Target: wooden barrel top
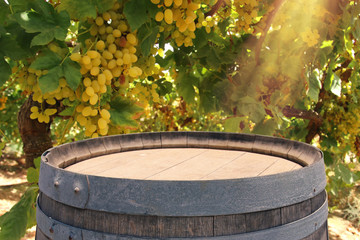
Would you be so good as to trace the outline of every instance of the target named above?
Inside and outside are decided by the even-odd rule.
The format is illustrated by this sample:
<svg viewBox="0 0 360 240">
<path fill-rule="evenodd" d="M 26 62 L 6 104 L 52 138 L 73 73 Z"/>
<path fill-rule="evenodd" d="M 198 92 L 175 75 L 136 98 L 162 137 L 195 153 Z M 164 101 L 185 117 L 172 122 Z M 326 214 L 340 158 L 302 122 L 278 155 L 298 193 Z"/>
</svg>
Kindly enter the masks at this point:
<svg viewBox="0 0 360 240">
<path fill-rule="evenodd" d="M 117 178 L 149 180 L 190 180 L 217 180 L 243 178 L 262 176 L 280 173 L 302 168 L 300 164 L 291 161 L 281 157 L 274 156 L 250 152 L 230 150 L 199 148 L 159 148 L 157 149 L 144 149 L 140 150 L 123 152 L 95 157 L 76 163 L 65 168 L 65 169 L 73 172 L 98 176 Z"/>
</svg>

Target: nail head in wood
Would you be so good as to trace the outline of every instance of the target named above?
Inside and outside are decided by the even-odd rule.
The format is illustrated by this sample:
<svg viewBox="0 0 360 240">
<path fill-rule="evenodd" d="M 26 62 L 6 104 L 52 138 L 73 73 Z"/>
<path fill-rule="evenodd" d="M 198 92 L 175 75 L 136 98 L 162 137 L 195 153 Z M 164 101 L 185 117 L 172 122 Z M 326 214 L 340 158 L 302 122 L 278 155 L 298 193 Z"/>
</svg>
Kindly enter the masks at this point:
<svg viewBox="0 0 360 240">
<path fill-rule="evenodd" d="M 75 187 L 74 190 L 75 193 L 78 193 L 80 191 L 79 187 Z"/>
</svg>

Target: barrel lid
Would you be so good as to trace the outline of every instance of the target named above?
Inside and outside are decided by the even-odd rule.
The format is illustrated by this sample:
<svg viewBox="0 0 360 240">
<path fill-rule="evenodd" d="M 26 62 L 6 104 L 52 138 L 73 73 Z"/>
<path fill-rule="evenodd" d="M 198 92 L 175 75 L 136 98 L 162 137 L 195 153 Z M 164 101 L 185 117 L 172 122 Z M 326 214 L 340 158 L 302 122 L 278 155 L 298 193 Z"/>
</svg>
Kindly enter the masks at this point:
<svg viewBox="0 0 360 240">
<path fill-rule="evenodd" d="M 261 211 L 291 205 L 308 199 L 323 191 L 326 185 L 326 180 L 322 154 L 320 150 L 310 145 L 285 139 L 257 135 L 213 132 L 162 132 L 160 133 L 145 133 L 121 135 L 86 140 L 62 145 L 48 150 L 42 156 L 39 185 L 40 191 L 55 200 L 74 207 L 119 213 L 135 214 L 144 214 L 164 216 L 208 216 L 234 214 Z M 81 164 L 96 158 L 100 159 L 104 156 L 115 156 L 123 153 L 132 155 L 129 151 L 140 150 L 152 152 L 156 149 L 163 151 L 171 151 L 179 148 L 187 154 L 193 150 L 206 152 L 210 155 L 222 150 L 235 155 L 243 154 L 264 156 L 270 161 L 279 158 L 296 166 L 290 171 L 267 175 L 237 178 L 233 176 L 217 178 L 195 178 L 191 179 L 151 178 L 135 179 L 104 176 L 94 174 L 69 171 L 75 163 Z"/>
</svg>

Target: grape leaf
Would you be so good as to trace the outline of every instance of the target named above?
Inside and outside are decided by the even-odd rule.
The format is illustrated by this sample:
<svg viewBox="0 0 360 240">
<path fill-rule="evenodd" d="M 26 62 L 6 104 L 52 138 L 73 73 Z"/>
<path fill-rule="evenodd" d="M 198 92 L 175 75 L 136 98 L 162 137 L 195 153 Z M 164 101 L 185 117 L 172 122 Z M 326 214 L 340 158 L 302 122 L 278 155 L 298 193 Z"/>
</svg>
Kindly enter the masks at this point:
<svg viewBox="0 0 360 240">
<path fill-rule="evenodd" d="M 102 13 L 112 8 L 116 0 L 62 0 L 61 3 L 58 8 L 60 10 L 66 10 L 69 14 L 72 19 L 75 19 L 84 20 L 87 18 L 94 18 L 94 20 L 97 16 L 97 12 Z"/>
<path fill-rule="evenodd" d="M 13 12 L 16 13 L 24 11 L 29 10 L 29 3 L 32 1 L 26 0 L 7 0 Z"/>
<path fill-rule="evenodd" d="M 38 46 L 45 45 L 49 43 L 54 39 L 54 35 L 55 35 L 53 31 L 44 31 L 46 32 L 42 32 L 34 37 L 31 42 L 31 46 Z"/>
<path fill-rule="evenodd" d="M 134 103 L 124 100 L 120 97 L 118 97 L 109 103 L 111 107 L 109 111 L 111 115 L 111 121 L 117 125 L 126 126 L 137 126 L 136 120 L 135 122 L 132 118 L 132 117 L 135 113 L 141 111 L 142 109 L 134 104 Z"/>
<path fill-rule="evenodd" d="M 0 88 L 10 77 L 11 73 L 11 69 L 9 65 L 0 54 Z"/>
<path fill-rule="evenodd" d="M 49 50 L 46 50 L 48 51 L 44 51 L 40 56 L 39 55 L 29 67 L 37 70 L 48 70 L 57 66 L 61 63 L 62 60 L 60 56 L 53 52 Z"/>
<path fill-rule="evenodd" d="M 187 103 L 192 103 L 196 100 L 194 100 L 195 96 L 195 91 L 194 86 L 197 86 L 198 80 L 196 77 L 185 72 L 185 70 L 181 71 L 179 71 L 179 73 L 176 79 L 176 85 L 179 93 L 184 99 Z"/>
<path fill-rule="evenodd" d="M 80 66 L 78 63 L 74 62 L 68 58 L 66 58 L 62 66 L 64 74 L 65 77 L 68 84 L 72 90 L 76 90 L 79 85 L 81 81 L 82 76 L 80 72 Z"/>
<path fill-rule="evenodd" d="M 66 109 L 64 110 L 58 114 L 61 116 L 72 116 L 74 114 L 75 106 L 71 107 L 64 108 Z"/>
<path fill-rule="evenodd" d="M 16 61 L 24 58 L 28 56 L 29 56 L 29 50 L 22 47 L 10 33 L 8 33 L 4 36 L 1 36 L 0 39 L 0 52 L 4 53 L 2 54 Z"/>
<path fill-rule="evenodd" d="M 138 34 L 137 34 L 140 44 L 141 42 L 140 46 L 142 53 L 145 56 L 149 56 L 151 48 L 153 47 L 156 41 L 158 32 L 159 32 L 159 27 L 153 22 L 149 23 L 151 24 L 143 24 L 138 30 Z"/>
<path fill-rule="evenodd" d="M 41 159 L 41 157 L 38 157 L 34 159 L 34 164 L 37 169 L 41 168 L 40 167 Z"/>
<path fill-rule="evenodd" d="M 18 203 L 15 204 L 10 210 L 0 217 L 0 239 L 13 240 L 17 240 L 24 236 L 24 235 L 28 226 L 34 225 L 34 221 L 36 217 L 35 210 L 35 206 L 36 198 L 38 191 L 38 187 L 30 187 L 23 195 Z"/>
<path fill-rule="evenodd" d="M 40 77 L 39 78 L 39 83 L 40 89 L 43 94 L 56 90 L 59 84 L 59 78 L 63 77 L 64 75 L 63 71 L 62 66 L 57 66 L 53 68 L 49 70 L 49 71 L 47 74 Z"/>
<path fill-rule="evenodd" d="M 318 101 L 318 98 L 321 86 L 321 82 L 319 78 L 314 73 L 310 76 L 309 81 L 309 89 L 307 94 L 310 98 L 311 99 L 316 102 Z"/>
<path fill-rule="evenodd" d="M 238 132 L 239 130 L 240 122 L 245 119 L 242 117 L 231 117 L 226 119 L 224 125 L 224 130 L 227 132 Z"/>
<path fill-rule="evenodd" d="M 23 12 L 15 14 L 14 16 L 17 22 L 25 29 L 27 33 L 36 33 L 40 32 L 32 41 L 30 46 L 44 45 L 55 39 L 62 41 L 64 41 L 66 37 L 68 27 L 70 26 L 70 17 L 66 11 L 56 12 L 52 7 L 46 15 L 40 13 L 34 12 Z M 49 5 L 51 4 L 45 3 Z"/>
<path fill-rule="evenodd" d="M 39 169 L 36 169 L 32 167 L 31 167 L 27 169 L 27 181 L 30 183 L 37 183 L 39 178 Z"/>
<path fill-rule="evenodd" d="M 124 7 L 124 13 L 129 23 L 131 30 L 134 31 L 141 27 L 143 24 L 150 20 L 150 18 L 154 18 L 158 10 L 156 5 L 151 3 L 150 1 L 138 0 L 131 0 L 126 3 Z"/>
</svg>

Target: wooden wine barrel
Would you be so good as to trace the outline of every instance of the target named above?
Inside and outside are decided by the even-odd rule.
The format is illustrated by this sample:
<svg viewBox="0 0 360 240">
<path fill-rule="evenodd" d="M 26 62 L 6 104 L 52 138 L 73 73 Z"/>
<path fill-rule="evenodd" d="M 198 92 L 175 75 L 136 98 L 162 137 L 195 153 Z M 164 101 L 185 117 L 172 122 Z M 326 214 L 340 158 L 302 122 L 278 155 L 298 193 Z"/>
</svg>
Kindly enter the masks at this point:
<svg viewBox="0 0 360 240">
<path fill-rule="evenodd" d="M 85 140 L 59 146 L 46 151 L 42 156 L 39 185 L 40 191 L 37 204 L 37 239 L 71 240 L 80 239 L 183 239 L 192 238 L 196 239 L 277 240 L 323 240 L 328 239 L 327 220 L 327 198 L 325 190 L 326 180 L 322 152 L 315 147 L 302 143 L 278 138 L 243 134 L 206 132 L 162 132 L 121 135 Z"/>
</svg>

